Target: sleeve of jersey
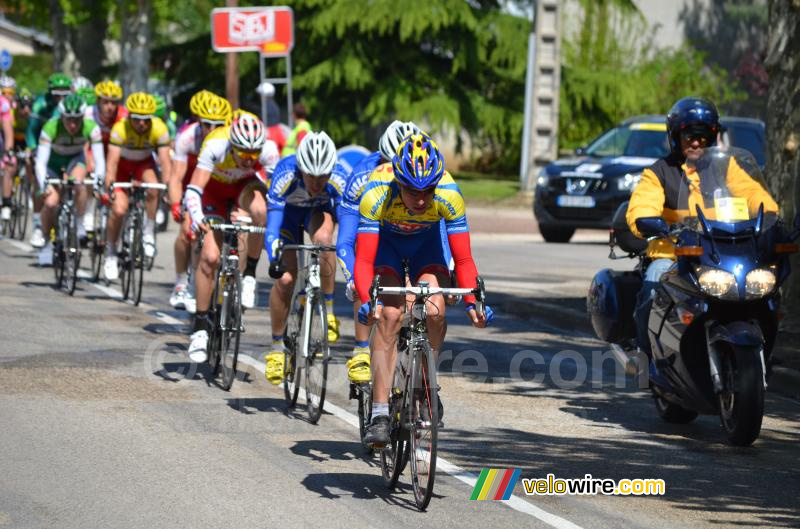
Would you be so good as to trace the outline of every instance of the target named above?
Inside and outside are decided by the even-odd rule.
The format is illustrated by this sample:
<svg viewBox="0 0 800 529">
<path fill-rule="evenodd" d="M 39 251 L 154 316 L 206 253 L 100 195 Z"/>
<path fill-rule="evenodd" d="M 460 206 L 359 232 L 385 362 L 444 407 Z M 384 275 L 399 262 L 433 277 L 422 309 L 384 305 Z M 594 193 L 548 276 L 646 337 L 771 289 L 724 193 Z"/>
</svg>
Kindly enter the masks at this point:
<svg viewBox="0 0 800 529">
<path fill-rule="evenodd" d="M 279 154 L 278 149 L 274 141 L 270 140 L 267 140 L 262 148 L 259 162 L 262 166 L 268 178 L 273 174 L 279 161 Z"/>
<path fill-rule="evenodd" d="M 186 129 L 179 133 L 176 139 L 174 152 L 172 157 L 174 162 L 187 162 L 190 147 L 193 143 L 193 135 L 191 131 Z"/>
<path fill-rule="evenodd" d="M 457 280 L 460 288 L 476 288 L 477 267 L 471 254 L 470 236 L 468 231 L 456 233 L 448 233 L 448 240 L 454 263 Z M 475 303 L 475 297 L 471 295 L 464 297 L 464 304 Z"/>
<path fill-rule="evenodd" d="M 358 212 L 346 207 L 344 202 L 339 205 L 337 214 L 339 226 L 336 245 L 337 249 L 337 258 L 346 282 L 353 280 L 355 260 L 355 243 L 359 222 L 359 216 Z"/>
<path fill-rule="evenodd" d="M 280 229 L 283 222 L 284 213 L 284 209 L 268 209 L 267 226 L 264 237 L 265 237 L 265 249 L 270 263 L 274 260 L 273 250 L 273 245 L 280 237 Z"/>
<path fill-rule="evenodd" d="M 202 146 L 198 156 L 197 167 L 203 170 L 211 172 L 213 171 L 216 157 L 214 152 L 215 142 L 213 141 L 206 141 Z"/>
<path fill-rule="evenodd" d="M 157 122 L 153 124 L 153 128 L 154 136 L 153 140 L 154 144 L 158 147 L 162 147 L 169 146 L 171 140 L 170 136 L 169 129 L 165 123 L 162 121 L 159 123 Z"/>
<path fill-rule="evenodd" d="M 285 204 L 285 194 L 290 185 L 294 174 L 294 170 L 283 170 L 280 163 L 277 168 L 281 172 L 276 171 L 267 193 L 268 210 L 267 227 L 265 234 L 265 248 L 271 263 L 274 257 L 272 251 L 273 243 L 280 238 L 280 230 L 283 223 Z"/>
<path fill-rule="evenodd" d="M 91 142 L 91 149 L 95 162 L 95 173 L 99 179 L 104 179 L 105 175 L 105 161 L 104 150 L 103 146 L 102 141 L 98 142 Z"/>
<path fill-rule="evenodd" d="M 665 197 L 665 193 L 660 181 L 654 171 L 648 168 L 643 171 L 639 182 L 634 189 L 631 195 L 626 215 L 626 220 L 633 234 L 640 238 L 645 238 L 638 230 L 636 226 L 636 220 L 640 218 L 649 217 L 658 217 L 662 216 Z"/>
<path fill-rule="evenodd" d="M 374 264 L 378 249 L 379 233 L 359 233 L 357 237 L 356 248 L 356 255 L 354 271 L 354 279 L 356 288 L 360 299 L 364 302 L 369 300 L 369 292 L 374 275 Z"/>
<path fill-rule="evenodd" d="M 373 233 L 378 234 L 380 229 L 380 222 L 384 204 L 388 198 L 389 191 L 389 187 L 381 182 L 373 180 L 368 180 L 363 191 L 359 207 L 359 220 L 358 233 Z"/>
<path fill-rule="evenodd" d="M 35 161 L 35 175 L 40 189 L 44 189 L 47 176 L 47 166 L 51 151 L 51 144 L 50 137 L 43 131 L 41 135 L 39 143 L 37 147 Z"/>
<path fill-rule="evenodd" d="M 118 146 L 123 146 L 125 141 L 124 134 L 124 122 L 117 122 L 112 128 L 110 134 L 110 144 Z"/>
<path fill-rule="evenodd" d="M 29 119 L 26 131 L 26 142 L 27 148 L 34 149 L 37 145 L 38 139 L 37 135 L 37 131 L 41 125 L 41 118 L 33 112 Z"/>
<path fill-rule="evenodd" d="M 445 222 L 446 231 L 448 235 L 456 233 L 465 233 L 469 231 L 466 216 L 466 210 L 462 194 L 456 183 L 449 178 L 449 182 L 437 186 L 436 193 L 434 199 L 437 203 L 437 207 L 441 217 Z"/>
</svg>

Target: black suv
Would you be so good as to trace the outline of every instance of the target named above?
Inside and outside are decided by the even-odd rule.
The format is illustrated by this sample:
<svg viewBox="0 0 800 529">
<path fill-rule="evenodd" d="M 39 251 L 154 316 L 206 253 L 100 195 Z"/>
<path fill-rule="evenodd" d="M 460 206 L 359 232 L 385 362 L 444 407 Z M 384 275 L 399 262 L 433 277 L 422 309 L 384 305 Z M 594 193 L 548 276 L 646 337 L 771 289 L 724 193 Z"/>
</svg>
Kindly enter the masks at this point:
<svg viewBox="0 0 800 529">
<path fill-rule="evenodd" d="M 629 119 L 599 136 L 586 147 L 577 149 L 575 157 L 552 162 L 541 170 L 537 179 L 533 208 L 543 239 L 548 242 L 568 242 L 578 228 L 609 229 L 616 208 L 628 198 L 641 176 L 641 172 L 669 152 L 666 133 L 665 116 L 639 116 Z M 746 118 L 720 118 L 724 143 L 749 150 L 763 168 L 764 162 L 764 149 L 765 127 L 762 121 Z"/>
</svg>

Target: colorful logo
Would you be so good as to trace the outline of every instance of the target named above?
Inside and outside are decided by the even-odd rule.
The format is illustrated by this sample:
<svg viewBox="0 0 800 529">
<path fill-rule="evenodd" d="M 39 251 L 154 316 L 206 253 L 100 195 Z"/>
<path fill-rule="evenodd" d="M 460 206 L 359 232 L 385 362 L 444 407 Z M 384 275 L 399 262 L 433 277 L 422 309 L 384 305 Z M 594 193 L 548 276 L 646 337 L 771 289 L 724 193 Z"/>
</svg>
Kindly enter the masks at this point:
<svg viewBox="0 0 800 529">
<path fill-rule="evenodd" d="M 470 498 L 470 500 L 509 500 L 521 473 L 521 469 L 483 469 L 480 475 Z"/>
</svg>

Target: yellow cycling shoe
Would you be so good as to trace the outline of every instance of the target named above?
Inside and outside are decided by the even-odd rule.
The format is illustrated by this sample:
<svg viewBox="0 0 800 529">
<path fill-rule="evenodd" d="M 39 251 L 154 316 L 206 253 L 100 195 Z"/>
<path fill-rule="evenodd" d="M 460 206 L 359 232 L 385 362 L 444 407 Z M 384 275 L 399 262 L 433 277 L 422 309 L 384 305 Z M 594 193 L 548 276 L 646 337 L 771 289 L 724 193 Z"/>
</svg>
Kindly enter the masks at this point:
<svg viewBox="0 0 800 529">
<path fill-rule="evenodd" d="M 265 377 L 271 384 L 276 385 L 280 384 L 284 378 L 285 362 L 286 354 L 282 351 L 272 351 L 265 356 L 266 367 L 265 372 Z"/>
<path fill-rule="evenodd" d="M 347 361 L 346 365 L 348 369 L 348 376 L 349 380 L 355 383 L 367 383 L 371 380 L 370 357 L 369 353 L 359 353 L 354 355 L 351 359 Z"/>
<path fill-rule="evenodd" d="M 334 343 L 338 341 L 339 337 L 339 327 L 340 323 L 338 318 L 336 318 L 334 314 L 328 312 L 327 317 L 328 339 L 328 343 Z"/>
</svg>

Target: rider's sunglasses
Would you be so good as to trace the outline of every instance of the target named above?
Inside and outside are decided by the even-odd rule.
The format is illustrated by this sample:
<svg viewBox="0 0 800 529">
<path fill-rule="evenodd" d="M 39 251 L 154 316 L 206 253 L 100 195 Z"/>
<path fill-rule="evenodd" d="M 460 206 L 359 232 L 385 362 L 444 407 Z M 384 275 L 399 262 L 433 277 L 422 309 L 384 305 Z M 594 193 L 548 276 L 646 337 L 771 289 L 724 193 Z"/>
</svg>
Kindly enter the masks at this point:
<svg viewBox="0 0 800 529">
<path fill-rule="evenodd" d="M 200 122 L 201 127 L 210 131 L 216 129 L 216 128 L 224 125 L 224 122 L 211 120 L 201 119 Z"/>
<path fill-rule="evenodd" d="M 708 135 L 703 133 L 690 130 L 686 130 L 681 132 L 680 136 L 683 141 L 690 144 L 696 141 L 700 144 L 701 147 L 707 147 L 710 143 L 710 139 Z"/>
<path fill-rule="evenodd" d="M 233 148 L 235 153 L 240 159 L 245 160 L 255 161 L 259 159 L 261 152 L 260 150 L 254 151 L 246 150 L 242 150 L 237 148 Z"/>
<path fill-rule="evenodd" d="M 151 117 L 149 116 L 146 117 L 142 116 L 138 116 L 134 117 L 134 115 L 131 115 L 130 118 L 131 124 L 143 125 L 147 124 L 151 121 Z"/>
<path fill-rule="evenodd" d="M 432 186 L 419 190 L 412 188 L 408 186 L 401 186 L 402 190 L 406 193 L 414 197 L 426 196 L 430 196 L 434 194 L 437 186 Z"/>
</svg>

